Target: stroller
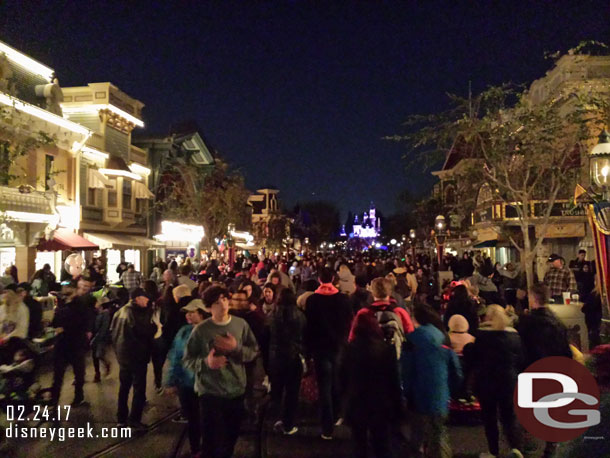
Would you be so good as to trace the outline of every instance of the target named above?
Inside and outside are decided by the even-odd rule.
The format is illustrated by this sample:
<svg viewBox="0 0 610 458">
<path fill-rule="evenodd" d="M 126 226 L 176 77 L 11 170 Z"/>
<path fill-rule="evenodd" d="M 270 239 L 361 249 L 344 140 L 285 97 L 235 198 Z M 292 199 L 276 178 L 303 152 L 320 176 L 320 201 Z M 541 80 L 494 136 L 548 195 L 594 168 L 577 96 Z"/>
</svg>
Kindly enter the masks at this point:
<svg viewBox="0 0 610 458">
<path fill-rule="evenodd" d="M 40 347 L 25 339 L 13 337 L 0 347 L 0 409 L 5 412 L 8 406 L 24 406 L 26 415 L 32 411 L 34 405 L 47 404 L 50 399 L 50 388 L 42 389 L 37 382 L 38 369 L 40 365 Z"/>
</svg>

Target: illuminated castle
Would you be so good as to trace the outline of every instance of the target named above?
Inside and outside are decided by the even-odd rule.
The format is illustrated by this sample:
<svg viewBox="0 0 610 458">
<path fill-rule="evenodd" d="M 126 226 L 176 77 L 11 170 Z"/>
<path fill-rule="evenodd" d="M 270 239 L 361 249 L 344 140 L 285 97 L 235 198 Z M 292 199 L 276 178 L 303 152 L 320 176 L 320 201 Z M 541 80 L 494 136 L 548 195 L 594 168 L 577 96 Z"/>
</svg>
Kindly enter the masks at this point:
<svg viewBox="0 0 610 458">
<path fill-rule="evenodd" d="M 376 217 L 376 211 L 374 206 L 371 202 L 371 207 L 368 213 L 364 213 L 360 222 L 357 214 L 355 217 L 353 227 L 353 231 L 350 235 L 350 237 L 356 237 L 364 239 L 374 239 L 380 235 L 381 231 L 381 219 Z"/>
</svg>

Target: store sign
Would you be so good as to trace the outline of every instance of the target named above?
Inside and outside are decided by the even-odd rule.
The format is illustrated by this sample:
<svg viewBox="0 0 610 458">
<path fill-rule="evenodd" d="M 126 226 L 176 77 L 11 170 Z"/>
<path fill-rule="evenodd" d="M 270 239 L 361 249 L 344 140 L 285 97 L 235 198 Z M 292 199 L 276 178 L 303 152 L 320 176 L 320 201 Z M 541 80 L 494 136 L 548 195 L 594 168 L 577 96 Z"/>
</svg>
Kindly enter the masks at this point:
<svg viewBox="0 0 610 458">
<path fill-rule="evenodd" d="M 493 211 L 492 207 L 488 207 L 488 208 L 480 210 L 475 211 L 475 223 L 477 223 L 491 221 L 493 217 Z"/>
<path fill-rule="evenodd" d="M 585 236 L 585 225 L 582 223 L 568 223 L 564 224 L 550 224 L 547 228 L 546 234 L 544 234 L 544 238 L 564 238 L 577 237 L 581 238 Z M 535 232 L 537 238 L 542 237 L 542 225 L 535 225 Z"/>
<path fill-rule="evenodd" d="M 550 216 L 557 217 L 585 217 L 585 209 L 580 206 L 575 207 L 571 202 L 556 202 L 553 206 Z M 534 217 L 544 217 L 548 209 L 548 205 L 544 202 L 534 203 Z"/>
<path fill-rule="evenodd" d="M 179 241 L 191 244 L 199 243 L 204 236 L 204 230 L 202 226 L 198 226 L 169 221 L 163 221 L 161 224 L 162 233 L 153 237 L 160 241 Z"/>
</svg>

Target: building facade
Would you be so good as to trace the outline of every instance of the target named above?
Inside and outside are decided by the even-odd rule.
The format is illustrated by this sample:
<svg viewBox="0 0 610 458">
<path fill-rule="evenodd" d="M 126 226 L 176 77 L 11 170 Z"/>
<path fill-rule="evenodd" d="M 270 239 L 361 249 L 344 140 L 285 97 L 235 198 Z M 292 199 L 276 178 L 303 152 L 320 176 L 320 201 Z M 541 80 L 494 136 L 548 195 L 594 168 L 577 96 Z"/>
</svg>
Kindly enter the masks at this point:
<svg viewBox="0 0 610 458">
<path fill-rule="evenodd" d="M 440 179 L 434 189 L 434 195 L 442 204 L 444 213 L 449 216 L 449 226 L 452 234 L 446 245 L 457 252 L 475 250 L 485 251 L 498 262 L 518 261 L 518 252 L 504 234 L 519 226 L 516 209 L 495 196 L 494 191 L 487 185 L 476 184 L 463 178 L 462 171 L 471 166 L 461 151 L 459 138 L 448 152 L 442 169 L 432 173 Z M 586 249 L 590 260 L 594 257 L 593 243 L 584 208 L 574 207 L 572 200 L 573 190 L 577 183 L 586 187 L 590 183 L 588 154 L 594 143 L 593 138 L 591 145 L 580 152 L 580 170 L 574 183 L 556 201 L 551 211 L 551 220 L 543 241 L 536 255 L 536 271 L 541 279 L 547 269 L 546 260 L 551 253 L 557 253 L 567 260 L 575 258 L 579 249 Z M 561 57 L 546 75 L 532 83 L 527 94 L 529 103 L 538 104 L 554 100 L 566 114 L 572 108 L 571 95 L 575 90 L 584 88 L 601 96 L 608 96 L 610 87 L 610 56 L 566 55 Z M 531 218 L 530 236 L 537 239 L 541 234 L 541 224 L 544 201 L 532 201 L 530 210 Z"/>
<path fill-rule="evenodd" d="M 163 198 L 163 192 L 158 192 L 164 182 L 178 180 L 193 193 L 201 192 L 197 185 L 197 180 L 191 176 L 191 171 L 196 170 L 204 175 L 212 171 L 215 161 L 212 151 L 207 145 L 203 136 L 195 126 L 184 126 L 171 129 L 170 133 L 166 135 L 139 136 L 133 143 L 147 153 L 152 172 L 149 178 L 149 187 L 158 200 Z M 163 241 L 165 246 L 157 248 L 155 255 L 163 260 L 168 256 L 185 256 L 198 257 L 200 249 L 200 242 L 204 235 L 204 228 L 200 225 L 188 225 L 174 221 L 165 221 L 156 207 L 149 214 L 148 221 L 151 232 L 156 240 Z"/>
<path fill-rule="evenodd" d="M 142 116 L 143 103 L 131 97 L 109 82 L 90 83 L 86 86 L 63 88 L 62 110 L 68 119 L 85 127 L 92 132 L 84 147 L 79 169 L 80 231 L 85 238 L 98 245 L 107 262 L 107 273 L 109 281 L 119 281 L 116 269 L 121 262 L 132 263 L 139 271 L 148 272 L 153 256 L 148 252 L 160 245 L 151 238 L 148 229 L 149 200 L 155 196 L 150 192 L 148 183 L 151 172 L 148 155 L 146 151 L 132 144 L 132 133 L 134 129 L 144 127 Z"/>
<path fill-rule="evenodd" d="M 79 171 L 82 150 L 92 133 L 90 129 L 65 118 L 61 105 L 63 98 L 62 91 L 52 69 L 4 43 L 0 42 L 0 184 L 0 271 L 14 264 L 17 268 L 19 281 L 29 281 L 34 271 L 45 263 L 49 263 L 54 271 L 59 272 L 62 264 L 62 249 L 44 244 L 56 236 L 63 239 L 69 247 L 78 250 L 85 248 L 91 249 L 96 246 L 78 236 L 81 196 L 79 192 Z"/>
</svg>

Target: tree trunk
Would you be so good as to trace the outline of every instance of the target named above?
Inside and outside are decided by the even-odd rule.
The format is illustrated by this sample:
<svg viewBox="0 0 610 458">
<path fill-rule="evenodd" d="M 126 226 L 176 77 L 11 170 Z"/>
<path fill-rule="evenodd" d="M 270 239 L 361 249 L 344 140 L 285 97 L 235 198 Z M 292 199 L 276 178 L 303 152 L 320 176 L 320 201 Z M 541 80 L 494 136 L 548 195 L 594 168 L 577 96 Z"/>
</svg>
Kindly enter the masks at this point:
<svg viewBox="0 0 610 458">
<path fill-rule="evenodd" d="M 529 232 L 529 225 L 526 223 L 522 228 L 524 244 L 523 256 L 522 263 L 526 276 L 526 282 L 528 291 L 533 285 L 534 281 L 533 260 L 535 253 L 532 252 L 531 242 Z"/>
</svg>

